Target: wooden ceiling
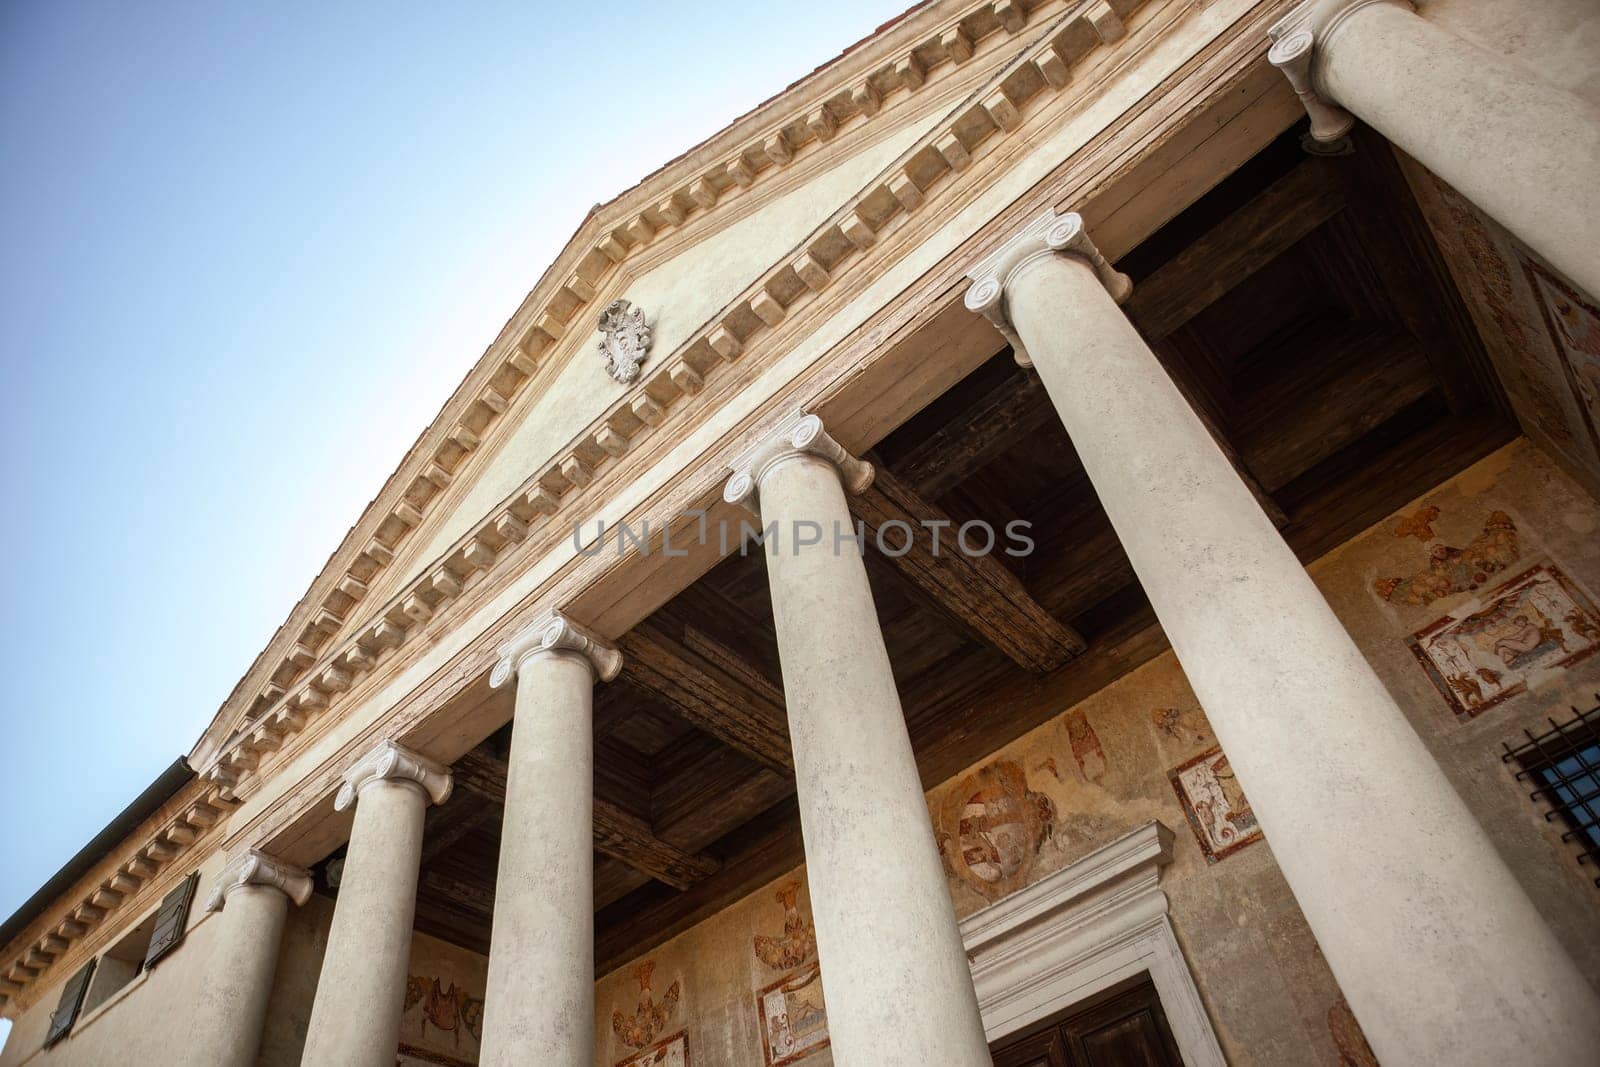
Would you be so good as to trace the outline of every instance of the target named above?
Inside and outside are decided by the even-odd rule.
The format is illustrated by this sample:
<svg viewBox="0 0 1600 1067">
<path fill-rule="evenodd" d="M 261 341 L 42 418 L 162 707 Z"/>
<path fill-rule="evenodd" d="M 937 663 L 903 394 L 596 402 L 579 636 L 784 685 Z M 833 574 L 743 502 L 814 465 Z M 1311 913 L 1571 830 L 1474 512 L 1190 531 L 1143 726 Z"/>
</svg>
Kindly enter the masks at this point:
<svg viewBox="0 0 1600 1067">
<path fill-rule="evenodd" d="M 1516 424 L 1387 144 L 1364 136 L 1351 156 L 1308 157 L 1290 132 L 1120 262 L 1136 283 L 1127 311 L 1199 409 L 1300 558 L 1310 561 L 1513 437 Z M 873 457 L 880 478 L 853 506 L 869 528 L 895 517 L 1031 521 L 1036 550 L 1027 558 L 912 552 L 894 561 L 869 549 L 867 568 L 925 784 L 932 786 L 1163 651 L 1167 643 L 1037 378 L 1000 353 L 881 442 Z M 624 676 L 596 691 L 596 964 L 600 974 L 653 947 L 803 861 L 776 643 L 763 558 L 732 555 L 623 639 Z M 428 815 L 416 928 L 482 953 L 488 950 L 498 843 L 503 832 L 538 835 L 539 826 L 504 827 L 500 821 L 509 726 L 458 763 L 455 796 Z"/>
</svg>

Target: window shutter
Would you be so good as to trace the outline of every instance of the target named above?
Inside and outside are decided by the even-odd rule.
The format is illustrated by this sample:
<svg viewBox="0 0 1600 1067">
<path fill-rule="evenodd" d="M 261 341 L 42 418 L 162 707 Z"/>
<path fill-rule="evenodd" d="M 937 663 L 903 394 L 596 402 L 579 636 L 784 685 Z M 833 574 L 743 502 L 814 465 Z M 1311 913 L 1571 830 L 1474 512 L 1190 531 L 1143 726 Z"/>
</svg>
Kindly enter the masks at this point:
<svg viewBox="0 0 1600 1067">
<path fill-rule="evenodd" d="M 69 1032 L 77 1016 L 96 963 L 96 959 L 92 958 L 65 983 L 57 1009 L 50 1017 L 50 1024 L 43 1045 L 48 1048 Z"/>
<path fill-rule="evenodd" d="M 149 945 L 144 960 L 142 969 L 148 969 L 178 946 L 185 936 L 187 918 L 199 875 L 197 870 L 166 895 L 156 915 Z"/>
</svg>

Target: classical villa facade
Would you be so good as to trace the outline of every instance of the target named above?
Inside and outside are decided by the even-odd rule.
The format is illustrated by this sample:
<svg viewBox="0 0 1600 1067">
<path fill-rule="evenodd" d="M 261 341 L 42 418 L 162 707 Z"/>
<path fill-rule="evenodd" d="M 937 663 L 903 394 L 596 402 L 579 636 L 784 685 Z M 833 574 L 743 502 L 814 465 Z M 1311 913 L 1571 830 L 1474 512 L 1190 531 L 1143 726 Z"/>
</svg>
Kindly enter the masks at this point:
<svg viewBox="0 0 1600 1067">
<path fill-rule="evenodd" d="M 0 930 L 0 999 L 14 1026 L 0 1064 L 537 1065 L 624 1067 L 1151 1064 L 1587 1064 L 1600 1062 L 1600 695 L 1600 12 L 1590 0 L 929 0 L 592 213 L 406 456 L 190 752 Z"/>
</svg>

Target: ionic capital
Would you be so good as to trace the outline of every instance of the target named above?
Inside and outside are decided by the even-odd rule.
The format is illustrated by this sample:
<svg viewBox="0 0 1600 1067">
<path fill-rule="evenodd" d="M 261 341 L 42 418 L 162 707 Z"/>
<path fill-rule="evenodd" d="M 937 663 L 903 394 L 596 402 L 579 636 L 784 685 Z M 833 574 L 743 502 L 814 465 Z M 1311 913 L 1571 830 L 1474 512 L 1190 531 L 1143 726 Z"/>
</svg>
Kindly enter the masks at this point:
<svg viewBox="0 0 1600 1067">
<path fill-rule="evenodd" d="M 1075 212 L 1057 216 L 1053 209 L 1046 209 L 1011 239 L 977 265 L 967 276 L 972 282 L 965 295 L 965 307 L 988 318 L 1011 344 L 1017 363 L 1025 367 L 1033 365 L 1012 322 L 1007 295 L 1008 284 L 1020 269 L 1039 258 L 1062 254 L 1080 258 L 1092 268 L 1107 291 L 1118 304 L 1124 302 L 1132 292 L 1132 280 L 1112 266 L 1088 237 L 1081 216 Z"/>
<path fill-rule="evenodd" d="M 442 804 L 451 794 L 453 783 L 449 770 L 441 764 L 385 739 L 354 764 L 343 774 L 343 782 L 335 798 L 334 810 L 343 811 L 355 802 L 360 792 L 369 785 L 381 781 L 403 781 L 413 783 L 422 789 L 434 804 Z"/>
<path fill-rule="evenodd" d="M 302 868 L 283 863 L 255 849 L 249 849 L 229 861 L 214 879 L 205 906 L 206 913 L 219 911 L 224 908 L 227 898 L 234 890 L 249 886 L 260 886 L 275 889 L 283 893 L 298 905 L 303 905 L 312 894 L 313 884 L 310 872 Z"/>
<path fill-rule="evenodd" d="M 1409 0 L 1306 0 L 1268 30 L 1271 45 L 1267 55 L 1268 61 L 1283 73 L 1307 112 L 1310 122 L 1311 149 L 1320 144 L 1330 151 L 1344 148 L 1346 136 L 1355 123 L 1354 117 L 1334 101 L 1317 78 L 1318 53 L 1327 49 L 1344 21 L 1360 9 L 1379 3 L 1393 4 L 1412 10 Z"/>
<path fill-rule="evenodd" d="M 584 660 L 599 680 L 608 682 L 616 678 L 622 668 L 623 656 L 617 649 L 571 621 L 558 611 L 551 610 L 501 645 L 496 664 L 490 675 L 490 687 L 498 688 L 531 661 L 542 655 L 563 655 L 576 656 Z"/>
<path fill-rule="evenodd" d="M 735 463 L 734 472 L 725 486 L 724 500 L 758 513 L 757 501 L 760 487 L 767 474 L 784 462 L 807 456 L 815 456 L 832 464 L 837 470 L 846 491 L 851 494 L 861 493 L 872 483 L 874 472 L 871 464 L 852 455 L 827 433 L 820 418 L 814 414 L 798 413 L 781 424 Z"/>
</svg>

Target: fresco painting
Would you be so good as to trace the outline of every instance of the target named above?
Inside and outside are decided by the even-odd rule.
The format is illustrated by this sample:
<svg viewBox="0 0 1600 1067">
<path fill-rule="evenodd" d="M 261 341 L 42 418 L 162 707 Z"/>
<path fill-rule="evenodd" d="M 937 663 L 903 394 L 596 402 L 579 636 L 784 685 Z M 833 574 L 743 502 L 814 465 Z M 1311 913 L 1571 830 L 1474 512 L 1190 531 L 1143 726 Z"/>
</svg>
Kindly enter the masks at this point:
<svg viewBox="0 0 1600 1067">
<path fill-rule="evenodd" d="M 1439 519 L 1439 508 L 1426 507 L 1399 522 L 1394 531 L 1396 537 L 1412 538 L 1425 543 L 1434 541 L 1423 564 L 1411 574 L 1376 579 L 1374 590 L 1384 601 L 1413 606 L 1425 606 L 1439 599 L 1479 588 L 1519 559 L 1521 552 L 1516 525 L 1506 512 L 1492 511 L 1483 522 L 1481 532 L 1463 547 L 1456 547 L 1436 540 L 1432 524 Z"/>
<path fill-rule="evenodd" d="M 940 805 L 937 840 L 947 871 L 992 901 L 1027 884 L 1041 846 L 1053 835 L 1055 820 L 1055 808 L 1050 798 L 1030 788 L 1023 766 L 1010 760 L 1000 760 L 985 766 L 962 780 L 955 789 L 947 793 Z M 1094 751 L 1099 752 L 1098 739 L 1094 741 Z M 1103 766 L 1103 753 L 1097 757 Z"/>
<path fill-rule="evenodd" d="M 1424 670 L 1459 719 L 1468 720 L 1503 702 L 1538 687 L 1551 672 L 1563 671 L 1600 650 L 1600 617 L 1590 599 L 1555 566 L 1541 563 L 1504 583 L 1460 614 L 1445 616 L 1412 636 L 1408 643 Z"/>
<path fill-rule="evenodd" d="M 644 1049 L 626 1057 L 617 1063 L 615 1067 L 690 1067 L 690 1058 L 687 1032 L 681 1030 Z"/>
<path fill-rule="evenodd" d="M 1538 263 L 1524 257 L 1523 265 L 1538 300 L 1543 318 L 1595 449 L 1600 454 L 1600 309 Z"/>
<path fill-rule="evenodd" d="M 1237 781 L 1226 756 L 1219 747 L 1214 747 L 1173 769 L 1168 776 L 1208 863 L 1215 863 L 1262 838 L 1262 833 L 1249 803 Z"/>
<path fill-rule="evenodd" d="M 826 1012 L 819 967 L 815 961 L 761 989 L 756 998 L 766 1067 L 785 1067 L 805 1059 L 827 1047 L 829 1043 Z"/>
<path fill-rule="evenodd" d="M 768 969 L 787 972 L 757 992 L 755 1000 L 766 1066 L 775 1067 L 796 1063 L 828 1047 L 829 1036 L 813 925 L 803 917 L 798 903 L 802 885 L 797 881 L 781 883 L 773 897 L 784 908 L 784 926 L 781 935 L 756 934 L 753 939 L 753 955 Z"/>
<path fill-rule="evenodd" d="M 646 960 L 636 968 L 635 976 L 639 985 L 639 999 L 631 1015 L 619 1009 L 612 1013 L 612 1031 L 625 1046 L 632 1049 L 642 1049 L 651 1044 L 661 1032 L 665 1030 L 678 1005 L 681 995 L 681 981 L 675 979 L 658 1001 L 652 990 L 652 978 L 656 965 L 653 960 Z M 630 1065 L 636 1062 L 653 1062 L 630 1059 L 623 1061 Z"/>
<path fill-rule="evenodd" d="M 402 1056 L 417 1061 L 455 1067 L 477 1063 L 482 1031 L 484 1000 L 453 979 L 444 984 L 436 975 L 408 975 L 401 1025 L 399 1051 Z"/>
</svg>

